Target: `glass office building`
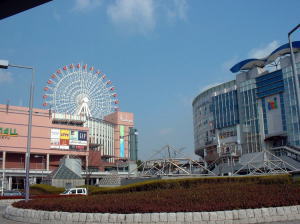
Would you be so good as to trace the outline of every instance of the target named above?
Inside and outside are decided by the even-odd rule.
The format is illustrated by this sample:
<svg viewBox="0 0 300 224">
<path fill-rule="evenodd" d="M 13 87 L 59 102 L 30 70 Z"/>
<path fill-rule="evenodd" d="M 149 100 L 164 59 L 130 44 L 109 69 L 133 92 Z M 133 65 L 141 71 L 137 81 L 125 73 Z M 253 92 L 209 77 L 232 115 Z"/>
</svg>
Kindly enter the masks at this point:
<svg viewBox="0 0 300 224">
<path fill-rule="evenodd" d="M 272 52 L 269 56 L 262 59 L 247 59 L 238 63 L 231 68 L 231 72 L 236 73 L 235 79 L 231 81 L 209 88 L 199 94 L 193 101 L 193 111 L 194 137 L 195 153 L 203 157 L 208 162 L 212 162 L 226 154 L 237 159 L 244 154 L 253 153 L 279 146 L 288 145 L 295 147 L 300 147 L 300 122 L 299 103 L 300 97 L 296 92 L 300 93 L 299 85 L 295 85 L 295 77 L 293 76 L 291 62 L 289 44 L 284 44 Z M 300 40 L 293 42 L 293 50 L 295 55 L 297 77 L 300 73 Z"/>
</svg>

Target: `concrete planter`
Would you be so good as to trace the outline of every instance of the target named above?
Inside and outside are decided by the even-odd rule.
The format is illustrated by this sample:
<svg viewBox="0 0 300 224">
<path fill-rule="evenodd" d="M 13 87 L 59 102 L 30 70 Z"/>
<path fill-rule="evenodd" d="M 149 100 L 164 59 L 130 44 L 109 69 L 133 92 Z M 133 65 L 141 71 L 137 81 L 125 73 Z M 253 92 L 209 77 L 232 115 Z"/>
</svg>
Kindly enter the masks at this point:
<svg viewBox="0 0 300 224">
<path fill-rule="evenodd" d="M 45 211 L 26 209 L 20 209 L 9 205 L 6 209 L 4 214 L 5 218 L 12 220 L 28 223 L 58 224 L 85 223 L 129 223 L 133 224 L 142 223 L 186 223 L 221 224 L 236 224 L 259 223 L 264 223 L 277 221 L 300 220 L 300 206 L 273 207 L 269 208 L 250 209 L 212 212 L 189 212 L 167 213 L 146 213 L 124 214 L 96 213 L 75 213 L 51 211 Z"/>
<path fill-rule="evenodd" d="M 0 200 L 0 206 L 6 206 L 10 205 L 15 202 L 20 201 L 25 199 L 7 199 L 5 200 Z"/>
</svg>

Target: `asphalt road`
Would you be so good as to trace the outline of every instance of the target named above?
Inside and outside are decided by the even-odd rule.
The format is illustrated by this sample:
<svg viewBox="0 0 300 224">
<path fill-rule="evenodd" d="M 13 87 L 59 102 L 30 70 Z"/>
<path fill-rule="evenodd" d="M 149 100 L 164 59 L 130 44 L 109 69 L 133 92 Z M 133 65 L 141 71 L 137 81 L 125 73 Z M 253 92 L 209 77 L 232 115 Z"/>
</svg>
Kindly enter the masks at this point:
<svg viewBox="0 0 300 224">
<path fill-rule="evenodd" d="M 4 209 L 5 211 L 6 206 L 0 206 L 0 224 L 20 224 L 25 222 L 19 222 L 8 220 L 3 217 Z M 271 223 L 272 224 L 299 224 L 300 222 L 299 220 L 295 221 L 281 222 L 275 222 Z M 264 223 L 266 224 L 270 224 L 270 223 Z"/>
<path fill-rule="evenodd" d="M 0 206 L 0 223 L 3 224 L 20 224 L 24 222 L 19 222 L 8 220 L 3 217 L 4 209 L 5 211 L 6 206 Z"/>
</svg>

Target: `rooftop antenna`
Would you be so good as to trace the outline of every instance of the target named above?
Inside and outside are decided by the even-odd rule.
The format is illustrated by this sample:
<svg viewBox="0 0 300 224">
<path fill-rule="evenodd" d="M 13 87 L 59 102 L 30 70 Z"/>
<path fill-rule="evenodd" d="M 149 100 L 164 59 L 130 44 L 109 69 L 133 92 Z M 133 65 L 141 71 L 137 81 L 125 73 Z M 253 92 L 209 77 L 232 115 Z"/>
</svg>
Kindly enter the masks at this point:
<svg viewBox="0 0 300 224">
<path fill-rule="evenodd" d="M 6 107 L 6 113 L 10 112 L 9 111 L 9 100 L 7 100 Z"/>
</svg>

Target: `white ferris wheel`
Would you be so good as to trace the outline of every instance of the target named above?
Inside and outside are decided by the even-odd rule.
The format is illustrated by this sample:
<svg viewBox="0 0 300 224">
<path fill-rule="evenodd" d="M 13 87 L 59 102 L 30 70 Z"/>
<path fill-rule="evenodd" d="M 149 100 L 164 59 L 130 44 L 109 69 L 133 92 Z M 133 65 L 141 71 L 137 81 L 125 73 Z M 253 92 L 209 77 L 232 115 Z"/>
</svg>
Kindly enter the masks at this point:
<svg viewBox="0 0 300 224">
<path fill-rule="evenodd" d="M 44 88 L 45 93 L 43 96 L 44 101 L 43 106 L 46 107 L 50 107 L 54 112 L 75 115 L 82 115 L 84 116 L 102 119 L 106 115 L 118 110 L 119 101 L 117 99 L 117 95 L 111 81 L 107 79 L 106 75 L 102 72 L 93 68 L 95 67 L 88 67 L 87 64 L 78 64 L 76 65 L 72 64 L 68 66 L 67 65 L 53 73 Z"/>
</svg>

